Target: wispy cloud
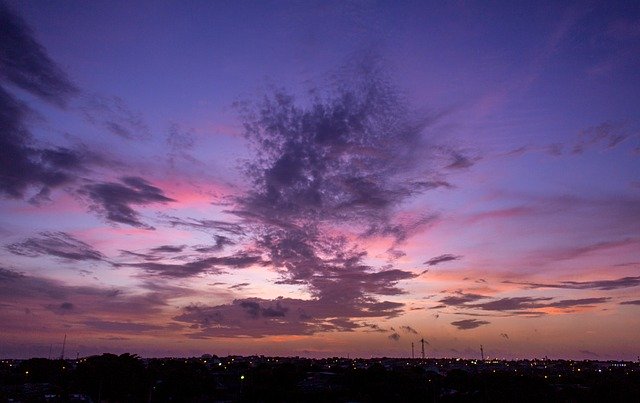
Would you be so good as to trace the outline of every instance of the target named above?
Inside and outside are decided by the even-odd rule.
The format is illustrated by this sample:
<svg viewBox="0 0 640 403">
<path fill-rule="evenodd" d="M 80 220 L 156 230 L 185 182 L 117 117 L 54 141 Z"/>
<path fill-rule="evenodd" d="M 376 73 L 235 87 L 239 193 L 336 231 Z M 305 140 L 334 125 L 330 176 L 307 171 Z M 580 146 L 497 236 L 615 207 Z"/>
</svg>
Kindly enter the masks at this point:
<svg viewBox="0 0 640 403">
<path fill-rule="evenodd" d="M 134 205 L 146 205 L 154 203 L 164 203 L 176 201 L 166 196 L 162 190 L 152 185 L 145 180 L 139 177 L 122 177 L 120 183 L 114 182 L 108 182 L 96 183 L 85 185 L 79 190 L 80 194 L 88 197 L 92 202 L 92 208 L 104 216 L 108 221 L 130 225 L 135 227 L 152 228 L 141 221 L 139 215 L 131 206 Z"/>
<path fill-rule="evenodd" d="M 104 260 L 105 256 L 88 244 L 83 242 L 64 232 L 43 232 L 37 237 L 31 237 L 21 242 L 8 245 L 7 249 L 14 254 L 32 257 L 44 255 L 54 256 L 68 260 L 79 261 L 96 260 L 94 261 Z"/>
<path fill-rule="evenodd" d="M 457 260 L 461 259 L 463 257 L 451 254 L 444 254 L 437 256 L 430 259 L 423 263 L 429 266 L 433 266 L 437 265 L 441 263 Z"/>
<path fill-rule="evenodd" d="M 491 324 L 490 323 L 490 322 L 482 320 L 472 319 L 467 319 L 463 320 L 451 322 L 452 325 L 456 327 L 460 330 L 467 330 L 474 329 L 483 325 Z"/>
<path fill-rule="evenodd" d="M 107 97 L 94 94 L 84 96 L 84 104 L 81 108 L 85 118 L 91 123 L 99 126 L 105 129 L 113 135 L 130 140 L 140 140 L 150 137 L 150 131 L 140 112 L 133 112 L 124 100 L 118 97 Z"/>
<path fill-rule="evenodd" d="M 617 279 L 609 280 L 579 281 L 563 281 L 556 283 L 515 282 L 505 281 L 504 283 L 514 284 L 526 286 L 526 288 L 534 289 L 543 288 L 579 289 L 610 290 L 640 286 L 640 276 L 635 276 L 633 277 L 625 277 Z"/>
</svg>

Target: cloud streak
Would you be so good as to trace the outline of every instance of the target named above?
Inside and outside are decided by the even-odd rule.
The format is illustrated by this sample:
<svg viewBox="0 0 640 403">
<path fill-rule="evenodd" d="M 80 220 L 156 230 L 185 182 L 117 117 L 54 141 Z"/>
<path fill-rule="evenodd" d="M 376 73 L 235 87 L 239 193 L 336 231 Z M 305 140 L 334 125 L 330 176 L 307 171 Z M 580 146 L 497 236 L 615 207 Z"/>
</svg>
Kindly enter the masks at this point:
<svg viewBox="0 0 640 403">
<path fill-rule="evenodd" d="M 175 200 L 165 196 L 162 190 L 152 185 L 142 178 L 138 177 L 121 177 L 120 183 L 114 182 L 108 182 L 96 183 L 85 185 L 79 190 L 79 193 L 89 198 L 92 203 L 91 208 L 101 214 L 110 222 L 124 224 L 137 227 L 153 229 L 141 221 L 138 213 L 131 207 L 136 205 L 143 206 L 154 203 L 161 203 L 174 202 Z"/>
<path fill-rule="evenodd" d="M 430 259 L 424 262 L 425 265 L 432 266 L 451 261 L 459 260 L 463 257 L 451 254 L 443 254 L 438 256 L 437 256 Z"/>
<path fill-rule="evenodd" d="M 8 245 L 7 249 L 14 254 L 23 256 L 36 257 L 46 255 L 57 257 L 72 261 L 100 261 L 105 259 L 104 255 L 89 245 L 64 232 L 42 232 L 39 237 L 31 237 L 21 242 Z"/>
<path fill-rule="evenodd" d="M 490 324 L 490 322 L 482 320 L 472 319 L 467 319 L 463 320 L 451 322 L 451 326 L 452 325 L 456 327 L 460 330 L 468 330 L 477 328 L 484 325 Z"/>
<path fill-rule="evenodd" d="M 515 282 L 504 281 L 505 283 L 512 284 L 522 285 L 530 289 L 550 288 L 571 289 L 586 290 L 584 289 L 601 290 L 611 290 L 634 287 L 640 286 L 640 276 L 630 276 L 612 280 L 576 281 L 563 281 L 556 283 Z"/>
</svg>

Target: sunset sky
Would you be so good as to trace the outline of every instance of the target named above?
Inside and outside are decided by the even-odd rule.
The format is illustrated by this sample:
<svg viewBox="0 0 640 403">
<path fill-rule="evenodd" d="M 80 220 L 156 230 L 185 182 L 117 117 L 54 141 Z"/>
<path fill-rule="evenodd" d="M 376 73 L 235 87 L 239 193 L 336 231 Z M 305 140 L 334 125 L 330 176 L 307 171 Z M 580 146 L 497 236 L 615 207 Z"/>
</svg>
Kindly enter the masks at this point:
<svg viewBox="0 0 640 403">
<path fill-rule="evenodd" d="M 411 343 L 425 338 L 427 356 L 477 358 L 482 343 L 486 356 L 512 358 L 637 359 L 640 349 L 640 1 L 515 2 L 417 1 L 8 1 L 0 6 L 0 358 L 59 355 L 65 335 L 67 355 L 132 352 L 146 357 L 243 354 L 370 357 L 411 355 Z"/>
</svg>

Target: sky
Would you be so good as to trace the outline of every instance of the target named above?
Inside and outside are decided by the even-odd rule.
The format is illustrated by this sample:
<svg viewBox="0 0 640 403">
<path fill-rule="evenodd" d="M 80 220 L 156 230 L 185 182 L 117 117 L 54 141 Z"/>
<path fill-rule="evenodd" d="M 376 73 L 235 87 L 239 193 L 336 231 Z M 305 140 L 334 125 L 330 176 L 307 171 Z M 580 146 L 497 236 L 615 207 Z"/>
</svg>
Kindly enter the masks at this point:
<svg viewBox="0 0 640 403">
<path fill-rule="evenodd" d="M 478 358 L 483 344 L 485 356 L 503 358 L 637 359 L 640 348 L 640 3 L 632 1 L 575 2 L 195 1 L 7 1 L 0 8 L 0 357 L 59 357 L 65 335 L 67 356 L 129 352 L 148 357 L 249 354 L 319 357 L 410 357 L 412 344 L 425 339 L 426 356 Z"/>
</svg>

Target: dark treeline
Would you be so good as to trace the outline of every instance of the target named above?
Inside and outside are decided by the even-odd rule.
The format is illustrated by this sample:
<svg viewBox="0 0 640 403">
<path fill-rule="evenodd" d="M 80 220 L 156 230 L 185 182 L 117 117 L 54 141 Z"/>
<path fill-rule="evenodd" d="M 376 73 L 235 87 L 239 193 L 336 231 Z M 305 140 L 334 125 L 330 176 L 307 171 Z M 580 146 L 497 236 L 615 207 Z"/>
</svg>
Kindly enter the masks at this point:
<svg viewBox="0 0 640 403">
<path fill-rule="evenodd" d="M 530 402 L 551 401 L 568 402 L 597 401 L 640 402 L 640 364 L 587 361 L 486 361 L 443 359 L 439 360 L 375 359 L 322 359 L 255 357 L 219 357 L 207 355 L 199 358 L 143 359 L 131 354 L 104 354 L 73 360 L 51 360 L 40 358 L 25 360 L 3 360 L 0 369 L 0 401 L 44 402 L 208 402 L 245 401 L 269 402 L 382 401 L 461 402 Z"/>
</svg>

